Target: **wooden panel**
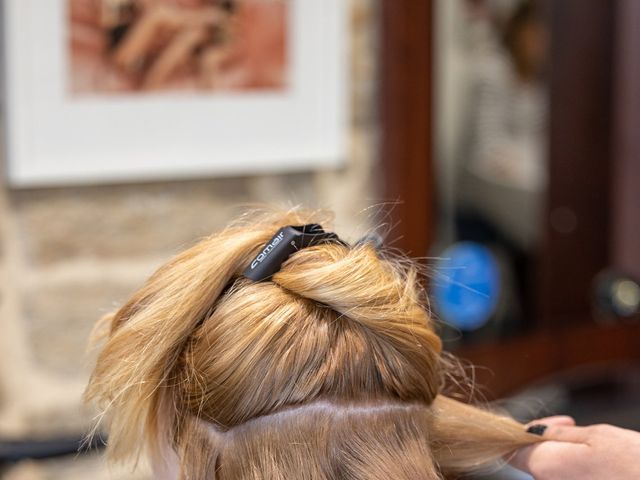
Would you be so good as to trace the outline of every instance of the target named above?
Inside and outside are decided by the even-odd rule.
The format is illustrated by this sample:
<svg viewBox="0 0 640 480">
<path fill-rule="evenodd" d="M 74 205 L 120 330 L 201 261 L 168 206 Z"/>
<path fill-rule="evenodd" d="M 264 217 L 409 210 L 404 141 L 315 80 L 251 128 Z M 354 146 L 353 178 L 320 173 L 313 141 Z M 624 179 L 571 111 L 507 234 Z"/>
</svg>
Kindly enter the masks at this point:
<svg viewBox="0 0 640 480">
<path fill-rule="evenodd" d="M 638 130 L 640 123 L 640 51 L 640 3 L 636 0 L 620 0 L 616 26 L 615 100 L 614 98 L 616 134 L 615 138 L 612 199 L 613 205 L 612 262 L 618 270 L 631 274 L 640 279 L 640 136 Z"/>
<path fill-rule="evenodd" d="M 475 366 L 475 381 L 483 395 L 489 400 L 503 397 L 520 389 L 529 382 L 537 380 L 551 374 L 559 369 L 561 364 L 556 342 L 550 341 L 549 335 L 537 334 L 516 339 L 463 348 L 455 352 L 457 356 Z"/>
<path fill-rule="evenodd" d="M 542 381 L 546 377 L 565 371 L 587 366 L 599 366 L 640 361 L 640 325 L 605 327 L 585 323 L 581 326 L 577 325 L 544 331 L 524 337 L 481 346 L 465 348 L 455 353 L 460 357 L 478 366 L 475 379 L 489 400 L 511 394 L 533 382 Z"/>
<path fill-rule="evenodd" d="M 428 0 L 382 0 L 382 26 L 381 97 L 380 111 L 381 117 L 381 186 L 383 202 L 400 202 L 390 208 L 389 222 L 393 228 L 389 237 L 393 245 L 414 256 L 425 256 L 433 237 L 434 187 L 431 160 L 432 122 L 431 74 L 432 62 L 432 2 Z"/>
<path fill-rule="evenodd" d="M 608 264 L 610 217 L 610 175 L 612 123 L 612 70 L 614 2 L 595 0 L 564 0 L 551 2 L 550 129 L 548 216 L 545 223 L 545 237 L 540 259 L 540 315 L 548 327 L 576 317 L 588 322 L 591 300 L 592 277 Z"/>
</svg>

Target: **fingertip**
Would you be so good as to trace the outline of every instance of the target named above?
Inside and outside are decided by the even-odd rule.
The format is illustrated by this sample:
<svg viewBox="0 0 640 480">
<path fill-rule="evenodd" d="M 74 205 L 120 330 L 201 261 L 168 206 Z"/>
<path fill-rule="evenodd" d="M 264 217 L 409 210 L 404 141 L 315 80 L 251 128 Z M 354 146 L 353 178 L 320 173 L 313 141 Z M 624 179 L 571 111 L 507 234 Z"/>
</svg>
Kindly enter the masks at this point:
<svg viewBox="0 0 640 480">
<path fill-rule="evenodd" d="M 575 419 L 570 416 L 566 415 L 556 415 L 542 418 L 534 420 L 528 423 L 527 422 L 527 426 L 538 424 L 544 424 L 548 426 L 575 426 L 576 424 Z"/>
<path fill-rule="evenodd" d="M 546 440 L 554 440 L 562 442 L 581 443 L 587 443 L 589 436 L 589 428 L 570 425 L 555 425 L 551 426 L 543 432 Z"/>
<path fill-rule="evenodd" d="M 547 425 L 543 424 L 533 424 L 527 428 L 526 432 L 532 434 L 540 436 L 542 436 L 548 427 Z"/>
<path fill-rule="evenodd" d="M 551 417 L 544 422 L 548 425 L 552 424 L 554 425 L 575 426 L 576 422 L 574 418 L 570 416 L 564 415 L 559 415 L 557 416 Z"/>
</svg>

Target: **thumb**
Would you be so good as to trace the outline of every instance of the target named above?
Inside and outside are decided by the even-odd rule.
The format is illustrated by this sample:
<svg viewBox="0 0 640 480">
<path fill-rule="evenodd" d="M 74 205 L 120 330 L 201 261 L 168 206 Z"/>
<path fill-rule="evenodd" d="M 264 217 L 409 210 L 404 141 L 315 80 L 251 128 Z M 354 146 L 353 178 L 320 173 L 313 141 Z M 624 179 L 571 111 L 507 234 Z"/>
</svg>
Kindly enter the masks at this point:
<svg viewBox="0 0 640 480">
<path fill-rule="evenodd" d="M 531 475 L 537 478 L 566 478 L 566 476 L 552 476 L 537 477 L 533 472 L 540 472 L 542 468 L 548 471 L 553 471 L 559 469 L 567 468 L 577 464 L 576 462 L 583 461 L 590 452 L 590 448 L 587 444 L 570 441 L 558 441 L 547 439 L 545 434 L 545 441 L 523 447 L 515 451 L 507 460 L 510 465 Z"/>
</svg>

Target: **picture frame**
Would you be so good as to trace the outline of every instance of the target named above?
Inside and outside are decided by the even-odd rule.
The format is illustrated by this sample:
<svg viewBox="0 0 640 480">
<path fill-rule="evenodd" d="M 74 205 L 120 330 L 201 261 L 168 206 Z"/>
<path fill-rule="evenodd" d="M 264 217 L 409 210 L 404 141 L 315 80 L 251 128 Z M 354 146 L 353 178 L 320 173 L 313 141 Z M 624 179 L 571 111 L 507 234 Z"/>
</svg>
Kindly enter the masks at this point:
<svg viewBox="0 0 640 480">
<path fill-rule="evenodd" d="M 74 54 L 70 48 L 70 0 L 6 0 L 4 4 L 5 76 L 5 142 L 8 181 L 12 186 L 23 187 L 73 184 L 142 181 L 209 176 L 250 174 L 338 167 L 346 156 L 348 107 L 347 90 L 347 2 L 340 0 L 241 0 L 238 1 L 285 2 L 286 80 L 277 88 L 228 88 L 205 90 L 97 91 L 78 93 L 73 90 L 75 78 L 70 78 Z"/>
</svg>

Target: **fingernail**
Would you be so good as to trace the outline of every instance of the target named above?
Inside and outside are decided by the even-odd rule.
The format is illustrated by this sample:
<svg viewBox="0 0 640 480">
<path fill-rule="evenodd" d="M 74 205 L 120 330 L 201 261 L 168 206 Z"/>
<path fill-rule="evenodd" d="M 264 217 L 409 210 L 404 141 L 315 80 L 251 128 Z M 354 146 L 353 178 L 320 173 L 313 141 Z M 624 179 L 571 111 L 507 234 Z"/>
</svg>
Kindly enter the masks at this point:
<svg viewBox="0 0 640 480">
<path fill-rule="evenodd" d="M 536 424 L 531 426 L 526 430 L 528 434 L 529 433 L 537 435 L 542 436 L 547 428 L 547 425 L 541 424 Z"/>
</svg>

